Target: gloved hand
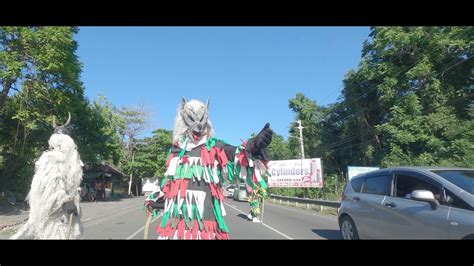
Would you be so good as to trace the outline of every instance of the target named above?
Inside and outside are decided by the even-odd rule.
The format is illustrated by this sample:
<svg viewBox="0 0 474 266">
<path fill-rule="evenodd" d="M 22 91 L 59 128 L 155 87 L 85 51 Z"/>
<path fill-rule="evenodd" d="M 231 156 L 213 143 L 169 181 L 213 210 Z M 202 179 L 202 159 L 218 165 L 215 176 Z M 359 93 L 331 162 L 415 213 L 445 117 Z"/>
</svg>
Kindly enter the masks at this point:
<svg viewBox="0 0 474 266">
<path fill-rule="evenodd" d="M 76 206 L 74 202 L 75 201 L 69 201 L 63 204 L 64 211 L 65 210 L 69 216 L 72 212 L 73 213 L 75 217 L 76 216 L 78 215 L 78 211 Z"/>
<path fill-rule="evenodd" d="M 267 123 L 266 124 L 262 130 L 258 133 L 256 137 L 249 139 L 246 146 L 246 152 L 248 157 L 252 156 L 256 158 L 257 159 L 268 161 L 269 157 L 267 148 L 271 142 L 272 140 L 273 131 L 270 129 L 270 125 L 271 124 Z"/>
<path fill-rule="evenodd" d="M 165 206 L 163 205 L 165 205 L 165 201 L 164 200 L 162 201 L 158 200 L 160 201 L 153 201 L 149 202 L 148 207 L 151 211 L 154 210 L 161 210 L 159 209 L 163 210 Z"/>
<path fill-rule="evenodd" d="M 272 139 L 272 135 L 273 133 L 271 129 L 270 130 L 270 125 L 271 124 L 267 123 L 266 124 L 264 127 L 255 138 L 255 147 L 259 149 L 261 149 L 265 148 L 271 143 Z"/>
</svg>

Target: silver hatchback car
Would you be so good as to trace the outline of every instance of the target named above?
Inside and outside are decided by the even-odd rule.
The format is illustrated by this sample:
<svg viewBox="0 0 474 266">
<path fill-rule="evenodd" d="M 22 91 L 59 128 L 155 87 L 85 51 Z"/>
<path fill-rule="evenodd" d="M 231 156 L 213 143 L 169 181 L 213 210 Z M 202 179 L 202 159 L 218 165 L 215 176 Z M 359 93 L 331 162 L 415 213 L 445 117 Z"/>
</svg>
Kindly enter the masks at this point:
<svg viewBox="0 0 474 266">
<path fill-rule="evenodd" d="M 474 239 L 474 169 L 460 168 L 404 167 L 382 169 L 357 176 L 350 180 L 344 189 L 341 206 L 338 211 L 339 226 L 343 239 L 357 239 L 361 238 L 376 239 Z"/>
</svg>

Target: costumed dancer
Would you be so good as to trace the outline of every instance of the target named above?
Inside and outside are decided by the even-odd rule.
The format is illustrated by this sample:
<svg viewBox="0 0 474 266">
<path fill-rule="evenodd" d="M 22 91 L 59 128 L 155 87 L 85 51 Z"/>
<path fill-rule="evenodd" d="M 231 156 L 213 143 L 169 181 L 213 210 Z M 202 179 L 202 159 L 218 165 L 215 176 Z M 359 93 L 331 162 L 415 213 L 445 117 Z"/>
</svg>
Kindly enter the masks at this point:
<svg viewBox="0 0 474 266">
<path fill-rule="evenodd" d="M 68 133 L 67 126 L 70 124 L 71 116 L 69 112 L 67 122 L 62 126 L 57 126 L 53 116 L 53 124 L 54 132 L 49 140 L 49 150 L 44 152 L 36 162 L 35 167 L 35 174 L 33 178 L 30 190 L 27 197 L 30 207 L 29 217 L 26 223 L 11 239 L 79 239 L 82 235 L 82 227 L 80 222 L 81 212 L 79 204 L 80 198 L 78 189 L 82 179 L 82 168 L 83 164 L 78 153 L 77 148 L 72 138 L 67 135 Z"/>
<path fill-rule="evenodd" d="M 173 145 L 167 156 L 167 170 L 161 185 L 165 200 L 161 222 L 156 229 L 160 239 L 229 239 L 228 234 L 229 230 L 223 218 L 226 214 L 223 202 L 225 198 L 221 190 L 227 181 L 234 182 L 235 178 L 245 181 L 251 191 L 256 193 L 252 199 L 260 199 L 265 193 L 266 184 L 263 178 L 267 173 L 266 163 L 269 159 L 267 150 L 272 138 L 272 131 L 268 122 L 258 135 L 239 146 L 233 146 L 215 138 L 212 125 L 208 117 L 209 105 L 209 98 L 206 104 L 196 100 L 187 101 L 184 97 L 177 110 L 173 134 Z M 253 209 L 258 210 L 261 206 L 255 205 Z"/>
</svg>

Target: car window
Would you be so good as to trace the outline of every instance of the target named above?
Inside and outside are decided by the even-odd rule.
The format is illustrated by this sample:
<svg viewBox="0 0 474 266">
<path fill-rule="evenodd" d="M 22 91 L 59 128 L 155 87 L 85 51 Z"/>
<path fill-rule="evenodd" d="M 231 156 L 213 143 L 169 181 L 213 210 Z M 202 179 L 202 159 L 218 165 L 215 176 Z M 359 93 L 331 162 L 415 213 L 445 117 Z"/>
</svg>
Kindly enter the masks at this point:
<svg viewBox="0 0 474 266">
<path fill-rule="evenodd" d="M 474 171 L 464 170 L 432 170 L 430 171 L 444 178 L 462 189 L 467 192 L 474 195 Z"/>
<path fill-rule="evenodd" d="M 352 187 L 355 192 L 361 192 L 362 185 L 364 180 L 363 178 L 353 178 L 350 182 Z"/>
<path fill-rule="evenodd" d="M 402 198 L 411 198 L 411 193 L 415 190 L 427 190 L 432 192 L 435 198 L 439 201 L 441 200 L 441 192 L 440 188 L 426 181 L 411 175 L 404 174 L 402 175 L 396 175 L 395 191 L 394 196 Z"/>
<path fill-rule="evenodd" d="M 392 179 L 390 175 L 386 175 L 382 176 L 377 176 L 369 177 L 365 178 L 365 181 L 362 188 L 362 193 L 372 194 L 379 195 L 390 195 L 391 187 L 391 179 Z"/>
<path fill-rule="evenodd" d="M 450 191 L 446 191 L 446 200 L 440 203 L 443 205 L 457 208 L 469 210 L 474 210 L 471 206 L 457 196 L 455 195 Z"/>
</svg>

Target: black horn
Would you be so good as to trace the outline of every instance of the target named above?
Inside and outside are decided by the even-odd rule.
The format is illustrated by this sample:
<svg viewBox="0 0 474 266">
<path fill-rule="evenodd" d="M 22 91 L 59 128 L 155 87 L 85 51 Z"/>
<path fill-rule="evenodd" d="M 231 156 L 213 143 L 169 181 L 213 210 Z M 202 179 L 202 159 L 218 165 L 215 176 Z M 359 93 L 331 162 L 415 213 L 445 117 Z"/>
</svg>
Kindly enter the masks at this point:
<svg viewBox="0 0 474 266">
<path fill-rule="evenodd" d="M 56 124 L 56 119 L 54 115 L 53 116 L 53 122 L 52 124 L 54 129 L 54 133 L 59 134 L 69 134 L 68 126 L 70 125 L 71 121 L 71 115 L 69 111 L 68 113 L 68 118 L 65 124 L 64 125 L 60 125 Z"/>
</svg>

